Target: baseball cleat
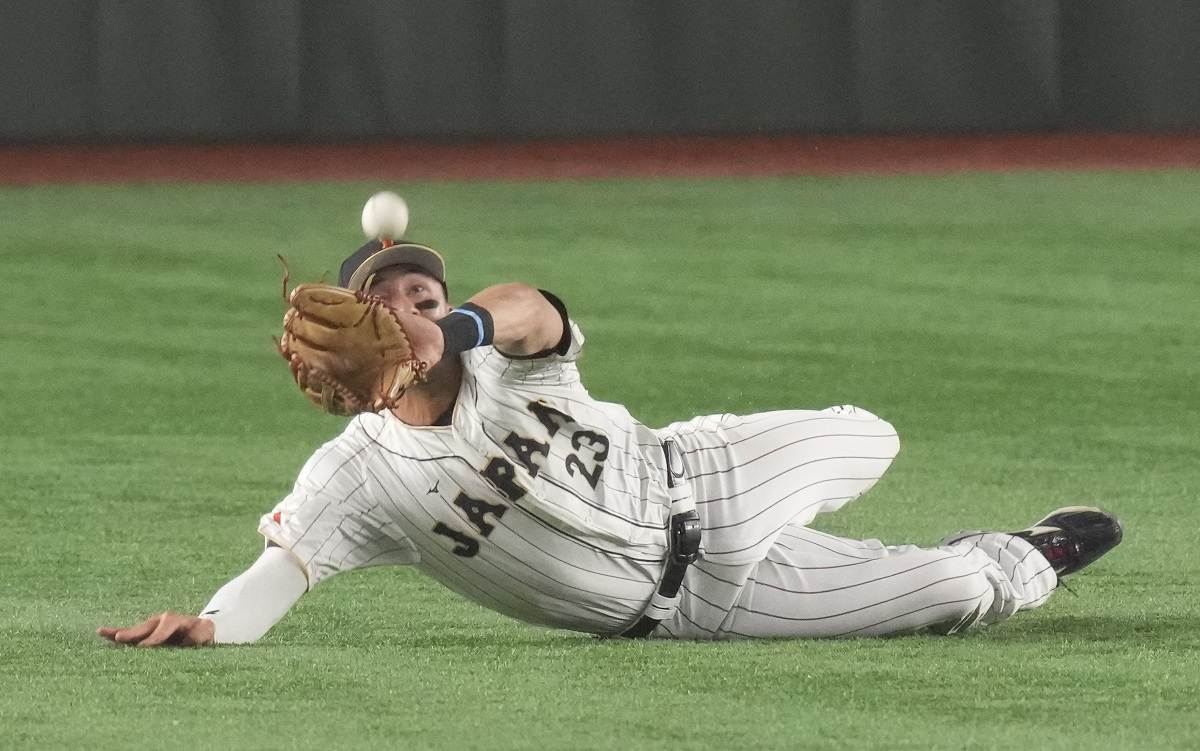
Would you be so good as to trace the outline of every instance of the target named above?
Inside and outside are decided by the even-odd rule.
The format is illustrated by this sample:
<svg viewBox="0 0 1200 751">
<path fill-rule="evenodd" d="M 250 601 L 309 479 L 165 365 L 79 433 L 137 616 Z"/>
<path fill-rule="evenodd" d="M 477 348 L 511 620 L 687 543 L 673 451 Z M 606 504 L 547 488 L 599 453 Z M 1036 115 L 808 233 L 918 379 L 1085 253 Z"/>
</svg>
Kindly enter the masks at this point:
<svg viewBox="0 0 1200 751">
<path fill-rule="evenodd" d="M 1120 543 L 1123 535 L 1123 526 L 1115 516 L 1096 507 L 1074 506 L 1057 509 L 1026 529 L 1008 533 L 1026 540 L 1038 550 L 1051 565 L 1060 580 L 1086 567 Z M 940 546 L 952 545 L 968 537 L 987 534 L 981 530 L 959 532 L 942 539 Z"/>
<path fill-rule="evenodd" d="M 1011 534 L 1026 540 L 1039 550 L 1052 566 L 1060 579 L 1080 571 L 1102 556 L 1121 542 L 1123 534 L 1122 524 L 1117 517 L 1096 507 L 1075 506 L 1058 509 L 1028 528 Z"/>
</svg>

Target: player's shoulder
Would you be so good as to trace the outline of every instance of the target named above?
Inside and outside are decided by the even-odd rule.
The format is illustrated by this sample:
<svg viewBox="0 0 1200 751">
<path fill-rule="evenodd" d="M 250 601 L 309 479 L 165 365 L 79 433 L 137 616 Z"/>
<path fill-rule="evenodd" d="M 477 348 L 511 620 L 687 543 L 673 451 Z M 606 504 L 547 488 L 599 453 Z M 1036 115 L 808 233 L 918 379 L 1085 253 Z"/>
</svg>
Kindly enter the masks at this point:
<svg viewBox="0 0 1200 751">
<path fill-rule="evenodd" d="M 330 438 L 312 453 L 302 468 L 296 482 L 296 487 L 305 489 L 309 493 L 325 489 L 336 492 L 360 483 L 368 459 L 377 445 L 377 439 L 382 428 L 383 415 L 364 413 L 351 419 L 340 433 Z"/>
<path fill-rule="evenodd" d="M 326 440 L 319 451 L 330 452 L 344 455 L 361 453 L 365 449 L 378 443 L 378 439 L 387 426 L 387 417 L 385 413 L 377 413 L 365 412 L 352 417 L 345 425 L 342 431 Z"/>
</svg>

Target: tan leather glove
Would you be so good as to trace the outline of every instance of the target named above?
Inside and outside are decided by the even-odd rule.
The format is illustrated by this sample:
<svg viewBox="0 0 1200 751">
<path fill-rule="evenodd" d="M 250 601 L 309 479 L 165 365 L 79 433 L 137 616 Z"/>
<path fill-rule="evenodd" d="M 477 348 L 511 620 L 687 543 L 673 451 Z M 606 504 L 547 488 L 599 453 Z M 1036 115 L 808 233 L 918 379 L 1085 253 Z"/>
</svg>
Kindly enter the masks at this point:
<svg viewBox="0 0 1200 751">
<path fill-rule="evenodd" d="M 288 362 L 294 379 L 307 398 L 322 410 L 339 415 L 351 415 L 394 407 L 410 383 L 424 378 L 426 365 L 415 358 L 410 337 L 397 314 L 378 297 L 326 284 L 301 284 L 290 293 L 288 300 L 290 306 L 283 319 L 284 332 L 278 343 L 279 352 Z"/>
</svg>

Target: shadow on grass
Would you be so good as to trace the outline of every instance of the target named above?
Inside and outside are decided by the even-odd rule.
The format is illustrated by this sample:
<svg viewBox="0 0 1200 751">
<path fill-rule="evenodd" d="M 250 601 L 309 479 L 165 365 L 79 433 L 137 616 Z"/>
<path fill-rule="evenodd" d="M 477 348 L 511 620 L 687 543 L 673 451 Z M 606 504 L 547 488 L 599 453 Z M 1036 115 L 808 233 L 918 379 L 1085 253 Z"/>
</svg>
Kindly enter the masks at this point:
<svg viewBox="0 0 1200 751">
<path fill-rule="evenodd" d="M 826 644 L 917 643 L 924 641 L 935 643 L 943 639 L 968 642 L 977 640 L 994 644 L 1075 641 L 1128 643 L 1133 637 L 1147 644 L 1200 640 L 1200 618 L 1178 615 L 1165 616 L 1149 614 L 1135 617 L 1124 615 L 1080 615 L 1062 614 L 1026 620 L 1018 619 L 997 627 L 970 631 L 954 637 L 944 637 L 930 634 L 900 635 L 890 638 L 800 640 L 796 639 L 736 640 L 719 642 L 725 644 L 780 644 L 805 642 Z M 707 641 L 694 642 L 666 639 L 639 640 L 605 639 L 581 633 L 525 628 L 505 630 L 463 628 L 456 630 L 407 631 L 402 634 L 379 635 L 390 645 L 436 649 L 555 648 L 571 650 L 582 648 L 626 649 L 652 645 L 683 644 L 714 644 Z M 305 638 L 287 640 L 292 644 L 310 646 L 363 646 L 364 634 L 344 634 L 337 637 L 312 640 Z"/>
<path fill-rule="evenodd" d="M 400 632 L 373 630 L 366 632 L 303 634 L 281 634 L 278 641 L 269 645 L 276 648 L 284 646 L 319 647 L 350 647 L 357 648 L 375 646 L 433 649 L 485 650 L 499 648 L 570 648 L 595 644 L 600 640 L 585 634 L 528 628 L 498 630 L 489 628 L 475 629 L 465 627 L 451 630 L 436 628 Z"/>
<path fill-rule="evenodd" d="M 1078 615 L 1065 614 L 1044 617 L 1023 622 L 1014 622 L 1000 633 L 996 633 L 997 641 L 1014 642 L 1052 640 L 1059 641 L 1085 640 L 1091 642 L 1116 641 L 1128 643 L 1133 637 L 1150 644 L 1157 642 L 1196 641 L 1200 636 L 1200 619 L 1193 616 L 1148 614 L 1131 617 L 1124 615 Z"/>
<path fill-rule="evenodd" d="M 1132 615 L 1121 613 L 1094 615 L 1039 613 L 1033 618 L 1018 617 L 1005 623 L 948 637 L 926 634 L 913 634 L 882 638 L 801 640 L 795 639 L 733 640 L 720 642 L 661 639 L 642 640 L 606 639 L 586 634 L 516 625 L 474 627 L 468 623 L 451 627 L 433 625 L 396 630 L 392 628 L 341 631 L 334 629 L 284 631 L 267 640 L 261 646 L 344 647 L 357 648 L 379 646 L 442 650 L 476 650 L 513 649 L 577 651 L 600 648 L 609 651 L 672 649 L 669 645 L 705 645 L 719 649 L 737 644 L 753 650 L 755 645 L 822 644 L 824 648 L 855 645 L 855 651 L 870 644 L 887 651 L 901 645 L 923 649 L 947 642 L 968 644 L 972 642 L 991 645 L 1078 642 L 1128 642 L 1136 640 L 1149 645 L 1200 641 L 1200 617 L 1183 613 L 1151 613 Z"/>
</svg>

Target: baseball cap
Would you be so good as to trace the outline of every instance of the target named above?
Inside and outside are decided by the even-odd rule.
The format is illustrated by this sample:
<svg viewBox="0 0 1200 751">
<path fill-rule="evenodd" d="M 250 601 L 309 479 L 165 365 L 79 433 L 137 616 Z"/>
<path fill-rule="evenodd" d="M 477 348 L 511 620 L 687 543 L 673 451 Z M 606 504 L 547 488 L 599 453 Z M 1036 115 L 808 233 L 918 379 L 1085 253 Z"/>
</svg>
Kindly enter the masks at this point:
<svg viewBox="0 0 1200 751">
<path fill-rule="evenodd" d="M 417 267 L 445 286 L 445 264 L 440 254 L 428 246 L 410 242 L 397 242 L 376 239 L 368 242 L 358 249 L 342 263 L 339 275 L 340 286 L 356 290 L 362 290 L 368 287 L 374 274 L 386 267 L 402 264 L 407 264 Z"/>
</svg>

